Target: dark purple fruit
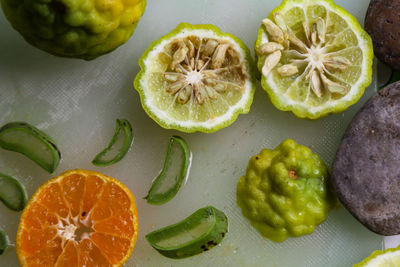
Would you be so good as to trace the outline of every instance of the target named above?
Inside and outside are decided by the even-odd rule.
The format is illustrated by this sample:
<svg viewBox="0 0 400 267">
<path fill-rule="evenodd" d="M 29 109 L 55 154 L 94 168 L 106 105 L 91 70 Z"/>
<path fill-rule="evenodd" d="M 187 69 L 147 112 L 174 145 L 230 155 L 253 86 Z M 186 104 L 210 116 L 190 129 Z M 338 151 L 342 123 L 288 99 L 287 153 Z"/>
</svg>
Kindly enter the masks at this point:
<svg viewBox="0 0 400 267">
<path fill-rule="evenodd" d="M 365 20 L 365 30 L 371 35 L 373 42 L 375 56 L 381 61 L 397 71 L 400 71 L 400 0 L 371 0 L 370 4 L 368 8 Z"/>
<path fill-rule="evenodd" d="M 346 131 L 336 155 L 332 170 L 332 181 L 338 197 L 342 203 L 361 223 L 374 232 L 384 235 L 394 235 L 400 233 L 400 81 L 386 87 L 374 95 L 361 109 L 353 119 Z"/>
</svg>

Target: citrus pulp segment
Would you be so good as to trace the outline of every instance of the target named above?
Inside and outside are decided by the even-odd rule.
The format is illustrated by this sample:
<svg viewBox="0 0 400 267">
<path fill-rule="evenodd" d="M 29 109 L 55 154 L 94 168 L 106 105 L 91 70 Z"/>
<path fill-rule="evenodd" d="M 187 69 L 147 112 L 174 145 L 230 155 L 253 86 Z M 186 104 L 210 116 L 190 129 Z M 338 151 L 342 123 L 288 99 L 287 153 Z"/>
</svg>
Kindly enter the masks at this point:
<svg viewBox="0 0 400 267">
<path fill-rule="evenodd" d="M 258 36 L 255 47 L 258 58 L 257 67 L 262 73 L 262 86 L 268 94 L 273 104 L 280 110 L 291 111 L 297 116 L 301 118 L 317 119 L 328 114 L 341 112 L 359 100 L 372 78 L 372 72 L 373 52 L 371 39 L 367 33 L 363 30 L 354 17 L 330 0 L 284 0 L 281 5 L 273 10 L 267 19 L 263 20 L 258 32 Z"/>
<path fill-rule="evenodd" d="M 223 33 L 214 25 L 192 25 L 182 22 L 177 28 L 151 45 L 139 60 L 141 70 L 135 79 L 135 88 L 140 94 L 142 105 L 148 115 L 164 128 L 171 129 L 177 129 L 184 132 L 214 132 L 231 124 L 237 117 L 239 113 L 247 113 L 252 102 L 255 88 L 253 63 L 250 52 L 243 42 L 236 37 L 228 33 Z"/>
<path fill-rule="evenodd" d="M 72 170 L 46 182 L 37 190 L 28 203 L 21 217 L 17 235 L 17 252 L 20 264 L 25 267 L 38 266 L 120 266 L 129 258 L 135 245 L 138 233 L 138 225 L 135 199 L 128 189 L 119 181 L 97 172 L 82 170 Z"/>
</svg>

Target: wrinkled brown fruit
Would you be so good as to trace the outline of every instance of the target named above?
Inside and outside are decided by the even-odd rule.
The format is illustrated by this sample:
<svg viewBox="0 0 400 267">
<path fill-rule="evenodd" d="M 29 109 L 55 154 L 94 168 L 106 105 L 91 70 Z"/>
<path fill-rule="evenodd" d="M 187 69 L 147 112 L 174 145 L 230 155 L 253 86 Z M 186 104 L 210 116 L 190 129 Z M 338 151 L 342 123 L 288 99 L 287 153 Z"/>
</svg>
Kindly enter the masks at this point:
<svg viewBox="0 0 400 267">
<path fill-rule="evenodd" d="M 375 56 L 381 61 L 397 71 L 400 71 L 400 0 L 371 0 L 370 4 L 368 8 L 365 20 L 365 30 L 370 34 L 373 41 L 374 51 Z"/>
</svg>

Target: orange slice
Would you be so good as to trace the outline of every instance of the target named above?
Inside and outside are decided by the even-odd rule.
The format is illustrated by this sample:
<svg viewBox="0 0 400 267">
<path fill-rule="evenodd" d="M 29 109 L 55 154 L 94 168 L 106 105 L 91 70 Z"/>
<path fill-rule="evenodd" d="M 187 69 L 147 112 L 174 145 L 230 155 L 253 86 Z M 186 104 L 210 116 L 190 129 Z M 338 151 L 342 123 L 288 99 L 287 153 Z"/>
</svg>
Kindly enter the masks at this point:
<svg viewBox="0 0 400 267">
<path fill-rule="evenodd" d="M 53 266 L 57 267 L 86 266 L 121 266 L 129 258 L 135 245 L 138 233 L 138 225 L 136 205 L 134 197 L 127 187 L 117 180 L 97 172 L 82 170 L 72 170 L 48 181 L 37 190 L 28 203 L 21 217 L 17 235 L 17 252 L 20 264 L 24 267 L 38 266 L 42 267 Z"/>
</svg>

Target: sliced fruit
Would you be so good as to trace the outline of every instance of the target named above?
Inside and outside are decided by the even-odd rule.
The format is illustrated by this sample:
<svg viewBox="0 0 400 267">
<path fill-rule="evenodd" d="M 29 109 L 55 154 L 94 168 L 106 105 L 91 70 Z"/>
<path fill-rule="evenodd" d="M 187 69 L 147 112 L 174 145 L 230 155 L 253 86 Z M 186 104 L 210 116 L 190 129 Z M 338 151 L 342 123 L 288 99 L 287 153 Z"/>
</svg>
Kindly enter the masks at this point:
<svg viewBox="0 0 400 267">
<path fill-rule="evenodd" d="M 257 65 L 262 74 L 261 82 L 264 89 L 268 94 L 273 104 L 279 109 L 285 111 L 291 111 L 297 116 L 301 118 L 317 119 L 328 114 L 341 112 L 359 100 L 372 78 L 373 51 L 371 38 L 361 27 L 353 16 L 337 5 L 331 0 L 283 0 L 282 4 L 271 12 L 268 18 L 264 19 L 259 29 L 255 48 L 258 59 Z"/>
<path fill-rule="evenodd" d="M 8 247 L 8 241 L 7 236 L 4 232 L 0 230 L 0 255 L 2 255 Z"/>
<path fill-rule="evenodd" d="M 0 200 L 9 208 L 16 211 L 22 211 L 25 206 L 27 200 L 26 193 L 22 185 L 15 179 L 14 178 L 4 174 L 0 173 Z"/>
<path fill-rule="evenodd" d="M 353 267 L 395 267 L 400 266 L 400 247 L 396 247 L 398 248 L 392 248 L 384 250 L 379 250 L 375 251 L 368 257 L 361 262 L 353 265 Z"/>
<path fill-rule="evenodd" d="M 26 156 L 50 173 L 53 173 L 59 163 L 61 156 L 60 152 L 52 138 L 47 135 L 35 127 L 25 122 L 10 122 L 2 127 L 0 130 L 0 147 L 7 150 L 18 152 Z"/>
<path fill-rule="evenodd" d="M 193 25 L 185 23 L 180 23 L 177 28 L 165 36 L 152 43 L 140 59 L 139 63 L 141 70 L 135 79 L 135 88 L 140 94 L 142 105 L 148 115 L 164 128 L 175 129 L 185 132 L 214 132 L 231 124 L 237 117 L 239 113 L 247 113 L 253 100 L 255 85 L 253 63 L 250 52 L 243 42 L 231 34 L 222 32 L 214 25 Z"/>
<path fill-rule="evenodd" d="M 206 251 L 220 243 L 228 231 L 228 221 L 226 215 L 221 211 L 211 206 L 210 206 L 197 210 L 197 211 L 185 219 L 178 223 L 152 232 L 146 235 L 147 240 L 158 252 L 167 257 L 176 259 L 189 257 L 200 253 Z"/>
<path fill-rule="evenodd" d="M 20 264 L 24 267 L 35 266 L 76 266 L 80 267 L 87 266 L 121 266 L 129 258 L 135 245 L 138 233 L 138 225 L 136 205 L 133 195 L 121 182 L 97 172 L 82 170 L 72 170 L 48 181 L 39 188 L 29 201 L 21 217 L 17 235 L 17 252 Z"/>
<path fill-rule="evenodd" d="M 148 203 L 155 205 L 164 204 L 176 195 L 183 182 L 188 177 L 191 161 L 191 154 L 186 142 L 180 136 L 172 136 L 168 145 L 167 153 L 163 168 L 161 172 L 153 183 L 146 198 Z"/>
<path fill-rule="evenodd" d="M 92 162 L 95 166 L 108 166 L 113 164 L 121 160 L 125 155 L 128 151 L 131 146 L 133 139 L 132 129 L 131 125 L 128 120 L 122 119 L 117 119 L 116 123 L 116 127 L 114 135 L 106 148 L 96 155 Z"/>
</svg>

